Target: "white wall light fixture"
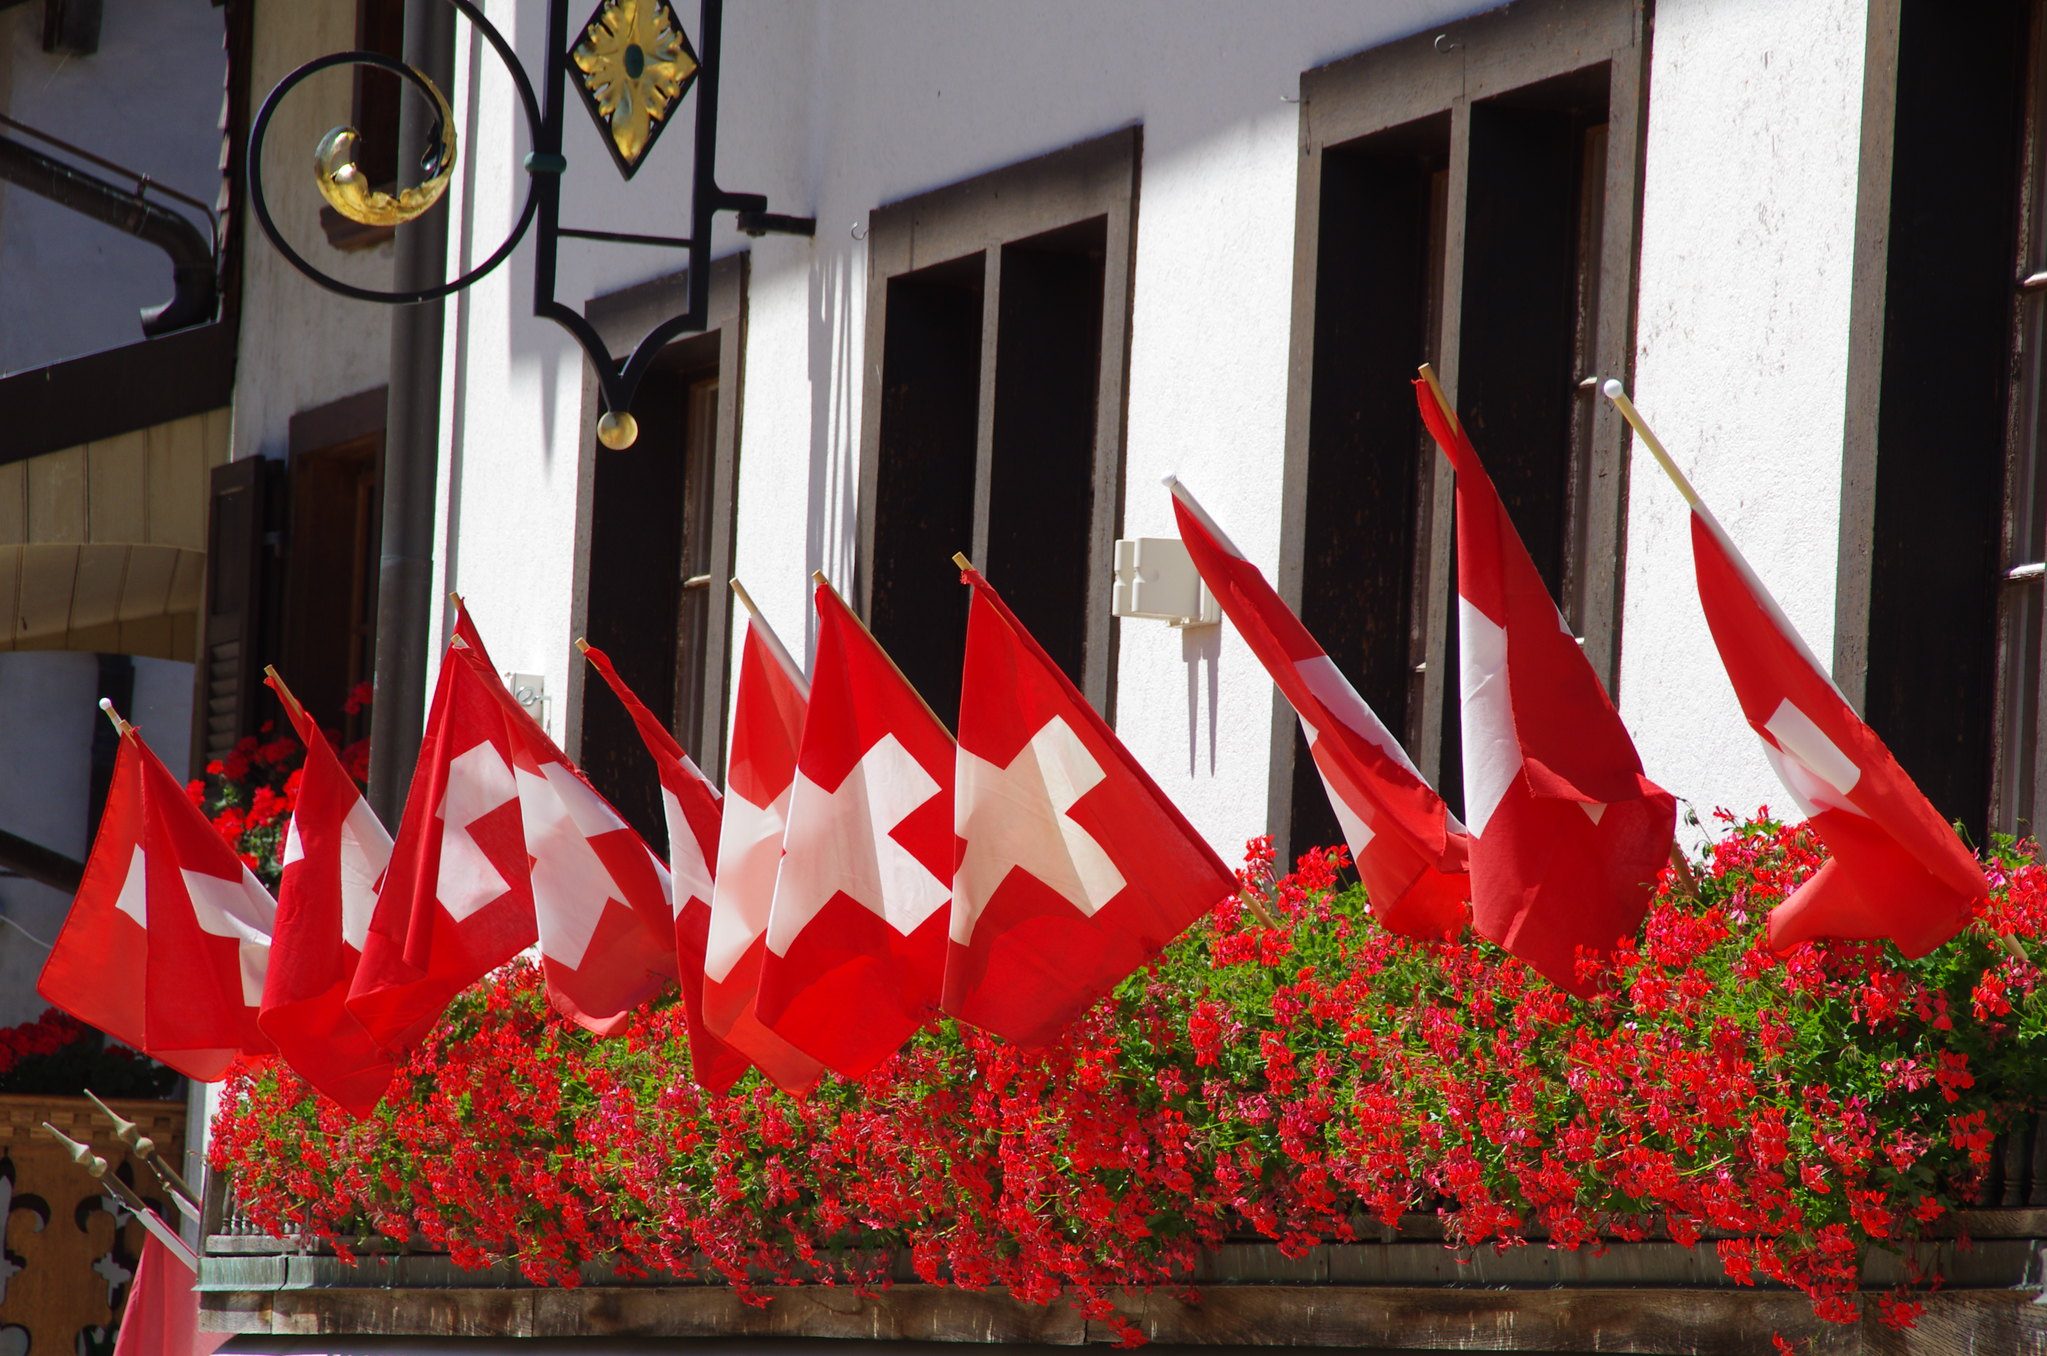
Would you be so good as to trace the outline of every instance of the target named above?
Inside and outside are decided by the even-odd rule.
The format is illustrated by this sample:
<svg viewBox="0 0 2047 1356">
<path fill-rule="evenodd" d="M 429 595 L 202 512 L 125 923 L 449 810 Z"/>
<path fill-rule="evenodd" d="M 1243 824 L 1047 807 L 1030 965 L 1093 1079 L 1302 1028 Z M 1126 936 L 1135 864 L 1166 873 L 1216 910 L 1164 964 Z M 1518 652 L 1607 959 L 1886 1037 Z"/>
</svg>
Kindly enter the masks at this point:
<svg viewBox="0 0 2047 1356">
<path fill-rule="evenodd" d="M 1163 620 L 1176 628 L 1217 625 L 1221 616 L 1215 599 L 1203 583 L 1183 542 L 1177 538 L 1146 537 L 1116 541 L 1112 612 L 1115 617 Z"/>
</svg>

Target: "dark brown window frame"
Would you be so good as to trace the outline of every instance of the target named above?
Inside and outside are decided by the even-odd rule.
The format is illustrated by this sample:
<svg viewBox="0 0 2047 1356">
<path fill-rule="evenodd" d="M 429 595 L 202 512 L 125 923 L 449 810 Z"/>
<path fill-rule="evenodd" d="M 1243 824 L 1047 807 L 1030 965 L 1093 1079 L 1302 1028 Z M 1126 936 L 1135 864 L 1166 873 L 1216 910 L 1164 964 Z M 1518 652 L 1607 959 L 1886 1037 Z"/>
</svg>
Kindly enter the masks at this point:
<svg viewBox="0 0 2047 1356">
<path fill-rule="evenodd" d="M 2028 721 L 2011 707 L 2019 664 L 2047 662 L 2047 653 L 2016 654 L 2007 630 L 2017 590 L 2047 588 L 2039 577 L 2009 578 L 2013 566 L 2038 562 L 2019 538 L 2019 497 L 2028 493 L 2027 438 L 2047 391 L 2046 378 L 2030 388 L 2024 371 L 2047 332 L 2039 312 L 2047 298 L 2024 287 L 2025 275 L 2047 265 L 2047 238 L 2037 218 L 2047 210 L 2047 104 L 2037 93 L 2047 51 L 2047 5 L 1975 15 L 1966 27 L 1947 29 L 1963 12 L 1919 10 L 1926 27 L 1907 32 L 1908 0 L 1871 0 L 1867 27 L 1845 410 L 1833 665 L 1836 682 L 1943 810 L 1972 826 L 2011 831 L 2023 810 L 2010 760 Z M 1940 202 L 1939 217 L 1960 239 L 1901 229 L 1897 214 L 1929 201 L 1928 153 L 1912 144 L 1933 139 L 1937 164 L 1958 135 L 1972 158 L 1953 157 L 1975 195 L 1965 203 Z M 1935 559 L 1946 576 L 1936 585 L 1954 634 L 1943 637 L 1900 619 L 1898 572 Z M 2015 85 L 2023 131 L 1976 110 L 1950 115 L 1943 87 L 1991 100 Z M 1968 521 L 1909 552 L 1890 539 L 1898 522 L 1939 512 Z M 1934 712 L 1918 691 L 1956 672 L 1988 685 L 1963 689 L 1968 709 Z M 1928 505 L 1906 483 L 1930 472 L 1940 484 L 1968 485 L 1969 500 Z M 2047 769 L 2036 764 L 2031 780 L 2034 833 L 2047 795 Z M 1911 651 L 1923 642 L 1931 650 L 1963 649 L 1923 672 Z M 1941 289 L 1936 304 L 1894 286 L 1898 277 Z M 1901 459 L 1900 482 L 1879 486 L 1885 450 Z M 2047 725 L 2047 702 L 2030 712 L 2030 737 L 2038 741 Z M 1995 459 L 1959 455 L 1994 445 Z M 2003 179 L 2017 201 L 1999 200 Z M 1953 63 L 1945 77 L 1928 62 Z"/>
<path fill-rule="evenodd" d="M 749 254 L 741 253 L 713 261 L 705 329 L 669 344 L 669 351 L 715 347 L 718 384 L 715 453 L 711 470 L 711 539 L 704 654 L 678 661 L 698 664 L 701 680 L 699 708 L 680 720 L 674 734 L 708 777 L 722 784 L 729 704 L 733 569 L 743 400 Z M 651 328 L 687 307 L 688 271 L 680 271 L 595 297 L 585 306 L 585 314 L 613 352 L 626 352 Z M 572 621 L 580 635 L 587 619 L 595 459 L 618 454 L 598 445 L 593 431 L 603 405 L 599 384 L 585 365 L 581 425 L 585 430 L 578 471 Z M 588 665 L 572 663 L 563 705 L 564 749 L 573 757 L 580 756 L 582 708 Z M 672 694 L 640 693 L 658 713 L 672 704 Z M 604 637 L 589 638 L 601 648 Z"/>
<path fill-rule="evenodd" d="M 932 543 L 934 570 L 946 569 L 946 555 L 962 546 L 977 563 L 985 563 L 990 529 L 990 480 L 994 458 L 997 353 L 1003 248 L 1102 217 L 1106 219 L 1099 373 L 1096 389 L 1092 499 L 1087 546 L 1086 589 L 1083 675 L 1077 684 L 1092 703 L 1112 720 L 1116 637 L 1109 604 L 1114 542 L 1122 514 L 1132 293 L 1142 141 L 1141 128 L 1131 127 L 875 209 L 870 215 L 861 446 L 854 595 L 862 614 L 871 618 L 876 554 L 876 510 L 881 456 L 883 385 L 890 280 L 980 254 L 984 273 L 973 532 L 970 543 Z"/>
<path fill-rule="evenodd" d="M 1473 106 L 1604 64 L 1607 70 L 1607 141 L 1593 373 L 1632 381 L 1651 18 L 1649 0 L 1522 0 L 1336 61 L 1302 75 L 1291 338 L 1278 589 L 1289 605 L 1300 608 L 1304 592 L 1324 156 L 1369 138 L 1448 117 L 1449 134 L 1435 367 L 1453 402 L 1457 397 Z M 1606 403 L 1581 396 L 1589 406 L 1573 418 L 1580 439 L 1565 549 L 1582 573 L 1571 591 L 1586 608 L 1578 623 L 1587 655 L 1617 698 L 1629 458 L 1626 425 Z M 1457 696 L 1445 663 L 1451 609 L 1453 482 L 1440 457 L 1425 455 L 1417 488 L 1414 648 L 1425 656 L 1415 668 L 1409 753 L 1432 780 L 1442 771 L 1442 709 Z M 1292 825 L 1297 751 L 1295 715 L 1283 698 L 1274 696 L 1267 822 L 1284 838 Z"/>
</svg>

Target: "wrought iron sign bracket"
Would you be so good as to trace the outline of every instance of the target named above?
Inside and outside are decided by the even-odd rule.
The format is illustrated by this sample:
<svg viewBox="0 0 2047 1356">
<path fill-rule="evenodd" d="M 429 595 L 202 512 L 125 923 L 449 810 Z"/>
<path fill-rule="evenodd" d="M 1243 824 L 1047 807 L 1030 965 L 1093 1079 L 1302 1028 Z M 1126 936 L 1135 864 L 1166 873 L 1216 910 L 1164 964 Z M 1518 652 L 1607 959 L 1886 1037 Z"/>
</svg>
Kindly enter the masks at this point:
<svg viewBox="0 0 2047 1356">
<path fill-rule="evenodd" d="M 287 241 L 275 223 L 264 189 L 262 147 L 283 98 L 311 76 L 339 66 L 367 66 L 390 71 L 431 101 L 436 114 L 417 184 L 394 193 L 373 189 L 355 160 L 358 132 L 348 125 L 331 129 L 315 148 L 315 178 L 321 194 L 336 211 L 363 224 L 395 227 L 417 219 L 440 204 L 456 163 L 457 141 L 450 105 L 427 77 L 396 57 L 362 50 L 333 53 L 307 62 L 285 76 L 267 96 L 252 122 L 248 163 L 250 200 L 261 229 L 287 261 L 321 287 L 354 299 L 401 305 L 440 299 L 468 287 L 501 265 L 537 221 L 532 312 L 568 330 L 597 373 L 605 411 L 598 423 L 598 439 L 610 448 L 630 447 L 638 433 L 630 408 L 639 383 L 666 343 L 704 328 L 708 307 L 713 224 L 718 213 L 730 212 L 746 235 L 815 233 L 814 219 L 769 212 L 764 194 L 728 191 L 717 184 L 716 162 L 723 0 L 700 0 L 698 45 L 693 47 L 668 0 L 602 0 L 570 44 L 567 0 L 549 0 L 543 99 L 508 41 L 472 0 L 445 0 L 482 35 L 512 80 L 533 147 L 523 160 L 528 190 L 512 230 L 480 264 L 431 288 L 397 291 L 364 288 L 324 273 Z M 622 176 L 630 182 L 681 105 L 692 96 L 695 150 L 686 235 L 643 234 L 561 224 L 566 86 L 573 82 Z M 645 334 L 624 358 L 615 357 L 590 321 L 556 297 L 557 253 L 564 239 L 682 250 L 686 253 L 687 306 Z"/>
</svg>

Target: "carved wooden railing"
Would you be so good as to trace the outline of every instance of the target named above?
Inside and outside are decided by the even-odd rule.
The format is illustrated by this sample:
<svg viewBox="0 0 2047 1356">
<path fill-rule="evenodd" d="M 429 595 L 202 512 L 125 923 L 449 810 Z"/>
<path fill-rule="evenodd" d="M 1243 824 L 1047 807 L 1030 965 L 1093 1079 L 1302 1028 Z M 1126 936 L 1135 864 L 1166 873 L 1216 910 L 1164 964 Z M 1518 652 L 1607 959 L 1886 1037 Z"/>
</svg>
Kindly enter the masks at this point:
<svg viewBox="0 0 2047 1356">
<path fill-rule="evenodd" d="M 74 1139 L 90 1141 L 116 1174 L 169 1219 L 178 1219 L 149 1172 L 129 1160 L 104 1117 L 84 1099 L 0 1094 L 0 1353 L 110 1350 L 145 1231 L 102 1187 L 93 1181 L 41 1127 L 46 1120 Z M 185 1138 L 185 1102 L 119 1101 L 110 1105 L 175 1158 Z"/>
</svg>

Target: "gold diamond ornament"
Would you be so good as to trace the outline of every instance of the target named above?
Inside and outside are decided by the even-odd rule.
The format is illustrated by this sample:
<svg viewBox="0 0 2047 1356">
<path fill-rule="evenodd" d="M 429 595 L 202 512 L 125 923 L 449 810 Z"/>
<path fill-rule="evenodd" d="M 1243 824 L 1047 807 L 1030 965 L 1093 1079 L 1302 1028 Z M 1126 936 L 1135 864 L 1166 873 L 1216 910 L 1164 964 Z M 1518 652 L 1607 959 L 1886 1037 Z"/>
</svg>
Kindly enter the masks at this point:
<svg viewBox="0 0 2047 1356">
<path fill-rule="evenodd" d="M 609 143 L 623 174 L 630 178 L 699 72 L 699 61 L 667 0 L 605 0 L 592 16 L 570 57 L 581 74 L 579 83 L 586 102 Z"/>
</svg>

